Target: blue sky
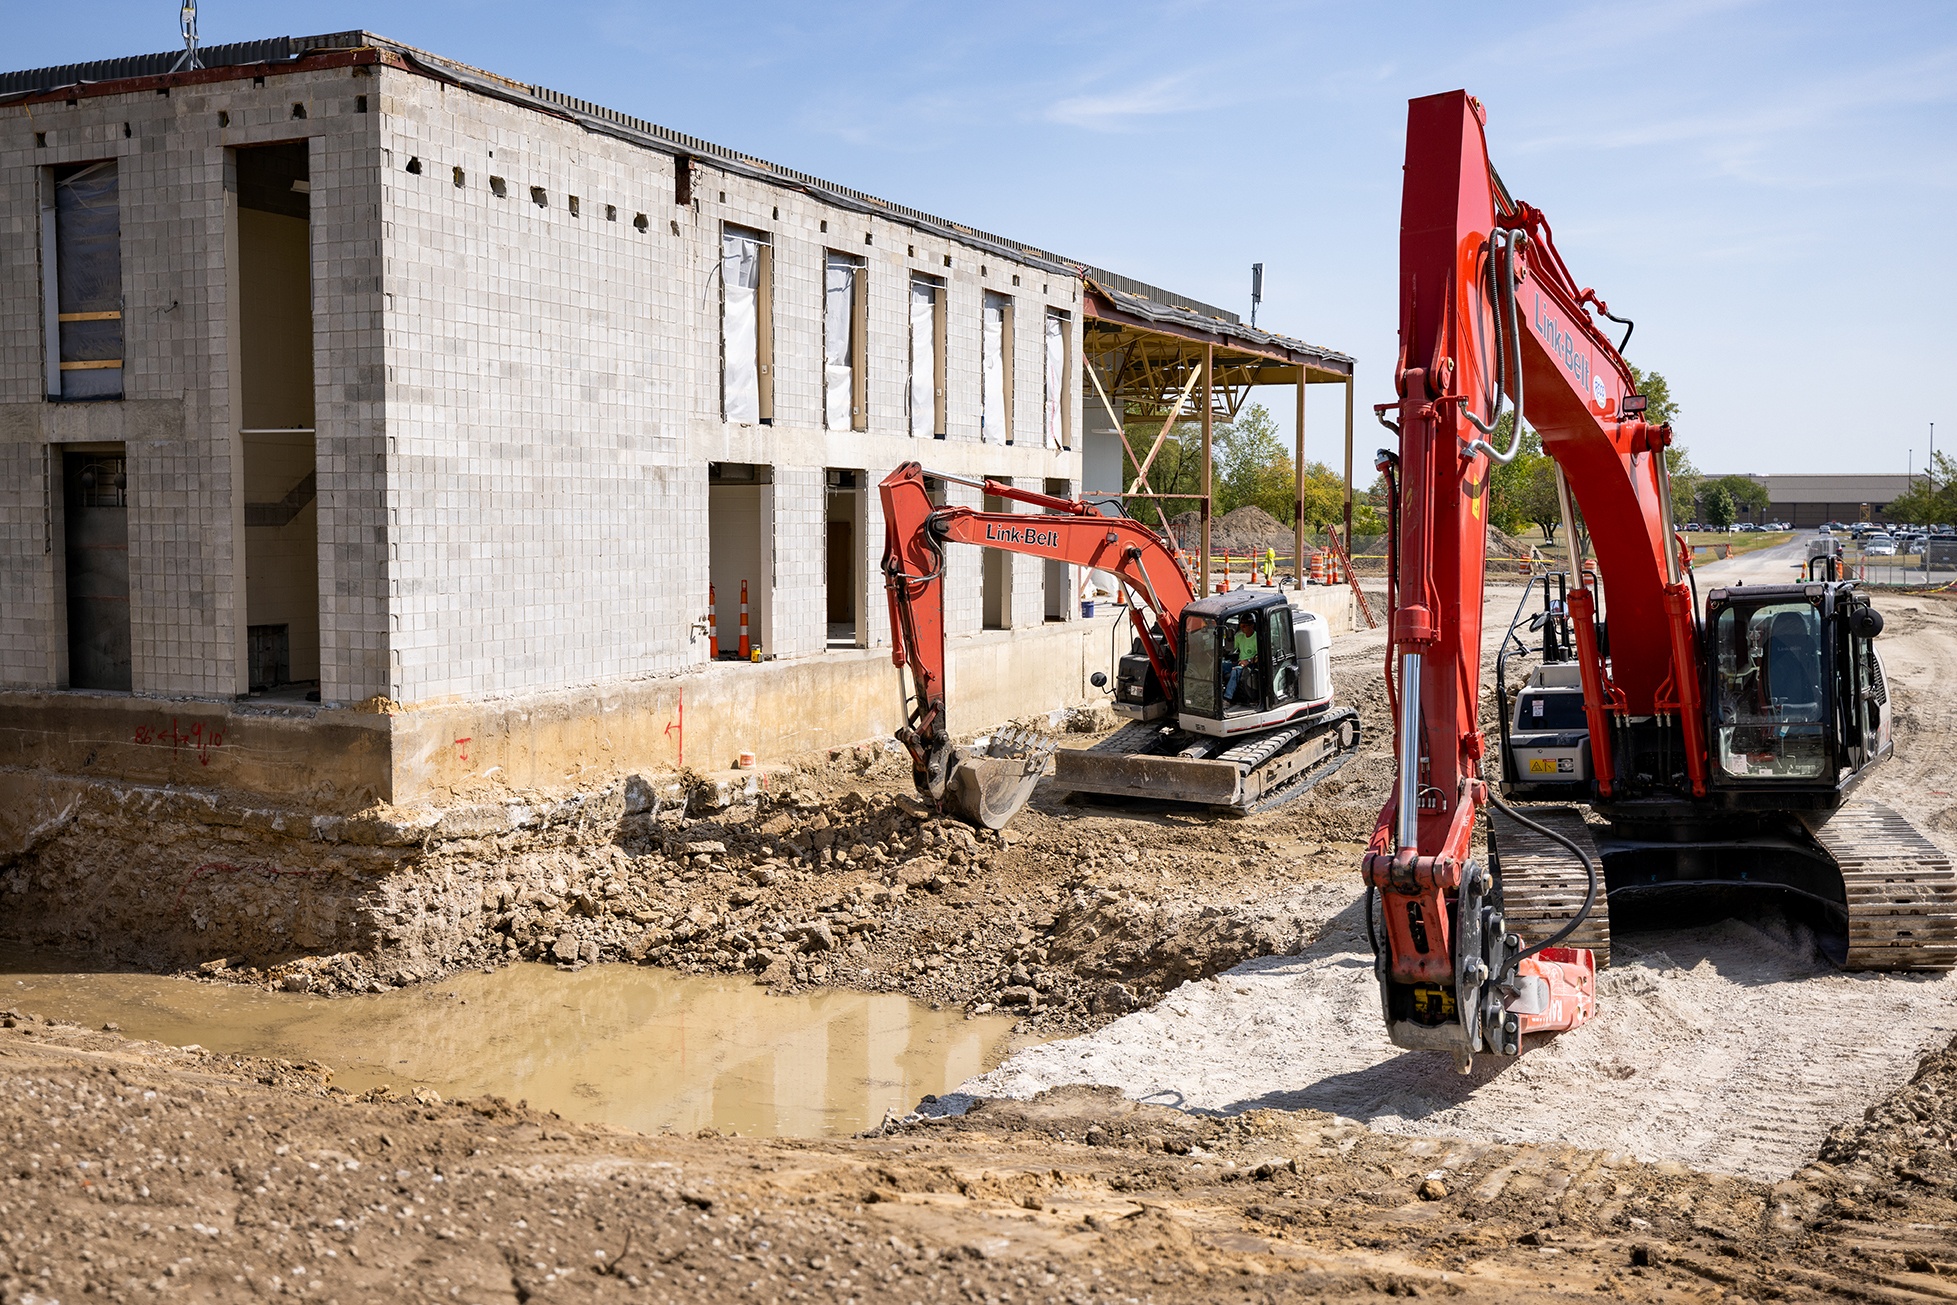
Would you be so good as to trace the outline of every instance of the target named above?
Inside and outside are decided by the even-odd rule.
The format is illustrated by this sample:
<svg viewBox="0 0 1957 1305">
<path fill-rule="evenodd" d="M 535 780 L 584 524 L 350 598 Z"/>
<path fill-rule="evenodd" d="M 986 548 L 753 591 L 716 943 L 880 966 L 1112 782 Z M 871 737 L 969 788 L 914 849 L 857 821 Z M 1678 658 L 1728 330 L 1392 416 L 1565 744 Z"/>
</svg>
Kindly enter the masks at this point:
<svg viewBox="0 0 1957 1305">
<path fill-rule="evenodd" d="M 1574 274 L 1639 323 L 1630 358 L 1667 375 L 1683 407 L 1679 436 L 1704 470 L 1873 471 L 1923 466 L 1931 421 L 1956 453 L 1957 7 L 1945 2 L 1844 5 L 1732 2 L 1562 5 L 1109 3 L 638 4 L 619 0 L 389 0 L 385 3 L 204 0 L 200 22 L 205 43 L 363 27 L 511 76 L 585 97 L 790 166 L 1244 311 L 1250 262 L 1266 263 L 1264 324 L 1358 356 L 1361 408 L 1391 397 L 1398 186 L 1407 98 L 1464 86 L 1488 104 L 1491 150 L 1512 191 L 1547 211 Z M 25 67 L 171 47 L 176 0 L 96 0 L 65 6 L 7 2 L 8 67 Z M 1313 454 L 1330 456 L 1338 413 L 1328 388 L 1307 419 Z M 1360 432 L 1362 459 L 1384 434 Z"/>
</svg>

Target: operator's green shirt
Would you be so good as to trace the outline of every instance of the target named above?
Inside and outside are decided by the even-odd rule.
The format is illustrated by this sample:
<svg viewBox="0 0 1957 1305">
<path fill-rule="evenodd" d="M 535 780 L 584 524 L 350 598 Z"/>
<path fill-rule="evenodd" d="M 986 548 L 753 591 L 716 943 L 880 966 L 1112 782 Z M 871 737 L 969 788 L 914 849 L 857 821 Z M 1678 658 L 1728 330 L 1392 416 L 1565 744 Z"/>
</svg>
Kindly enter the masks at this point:
<svg viewBox="0 0 1957 1305">
<path fill-rule="evenodd" d="M 1241 663 L 1254 663 L 1258 655 L 1258 646 L 1255 632 L 1247 633 L 1240 629 L 1235 634 L 1236 658 Z"/>
</svg>

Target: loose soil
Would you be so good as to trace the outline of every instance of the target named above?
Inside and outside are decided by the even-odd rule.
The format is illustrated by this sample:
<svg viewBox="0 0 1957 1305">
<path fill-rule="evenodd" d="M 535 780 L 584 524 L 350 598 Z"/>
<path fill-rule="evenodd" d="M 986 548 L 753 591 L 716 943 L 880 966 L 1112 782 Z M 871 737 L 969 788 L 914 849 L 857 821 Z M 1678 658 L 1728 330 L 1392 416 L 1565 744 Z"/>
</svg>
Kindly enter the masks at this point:
<svg viewBox="0 0 1957 1305">
<path fill-rule="evenodd" d="M 297 1288 L 321 1299 L 1266 1299 L 1382 1293 L 1525 1300 L 1582 1291 L 1632 1299 L 1781 1298 L 1947 1299 L 1957 1278 L 1957 1051 L 1947 1050 L 1950 998 L 1937 982 L 1817 975 L 1799 935 L 1768 920 L 1631 939 L 1589 1045 L 1565 1039 L 1478 1083 L 1375 1068 L 1367 1078 L 1312 1072 L 1311 1048 L 1382 1047 L 1368 974 L 1329 962 L 1348 953 L 1358 854 L 1391 778 L 1380 633 L 1340 639 L 1333 672 L 1368 733 L 1364 755 L 1302 799 L 1248 820 L 1073 804 L 1044 790 L 1003 838 L 965 830 L 918 808 L 896 754 L 870 745 L 773 777 L 755 802 L 710 782 L 592 794 L 551 820 L 476 835 L 434 836 L 402 855 L 478 896 L 432 927 L 432 896 L 408 897 L 372 929 L 430 941 L 312 956 L 227 950 L 191 970 L 213 980 L 330 991 L 374 990 L 519 955 L 580 967 L 603 957 L 754 976 L 784 991 L 831 985 L 902 991 L 942 1006 L 1014 1011 L 1026 1037 L 1133 1028 L 1122 1016 L 1192 1026 L 1237 984 L 1265 992 L 1230 1032 L 1236 1068 L 1283 1062 L 1290 1092 L 1187 1099 L 1217 1115 L 1139 1104 L 1108 1088 L 1063 1087 L 858 1139 L 797 1142 L 616 1133 L 489 1100 L 461 1104 L 336 1096 L 321 1069 L 187 1052 L 17 1017 L 1 1035 L 0 1301 L 243 1297 Z M 1943 843 L 1957 837 L 1946 747 L 1957 713 L 1938 681 L 1957 670 L 1957 612 L 1943 599 L 1886 597 L 1883 649 L 1897 697 L 1898 757 L 1871 784 Z M 1652 1083 L 1672 1095 L 1632 1133 L 1604 1126 Z M 1778 1059 L 1721 1040 L 1746 1023 L 1790 1036 Z M 187 885 L 188 894 L 280 887 L 249 869 Z M 1652 1161 L 1646 1136 L 1697 1132 L 1699 1149 Z M 1325 964 L 1306 991 L 1328 1004 L 1290 1019 L 1298 975 Z M 1730 1110 L 1795 1126 L 1735 1131 L 1718 1122 Z M 1792 1035 L 1818 1019 L 1832 1040 L 1817 1054 Z M 1831 982 L 1875 995 L 1861 1004 L 1823 1000 Z M 1083 744 L 1109 722 L 1078 718 Z M 1515 602 L 1491 593 L 1491 621 Z M 1612 1043 L 1613 1026 L 1652 1035 Z"/>
<path fill-rule="evenodd" d="M 1132 1103 L 1105 1089 L 1069 1089 L 860 1139 L 814 1142 L 626 1133 L 563 1121 L 493 1097 L 456 1103 L 336 1094 L 318 1069 L 145 1044 L 14 1014 L 0 1017 L 0 1137 L 8 1138 L 0 1197 L 0 1303 L 34 1305 L 83 1299 L 241 1301 L 286 1294 L 325 1302 L 859 1300 L 1222 1302 L 1428 1295 L 1487 1301 L 1784 1299 L 1948 1300 L 1957 1266 L 1957 1051 L 1927 1058 L 1910 1087 L 1829 1140 L 1820 1159 L 1773 1186 L 1574 1148 L 1389 1137 L 1315 1112 L 1260 1111 L 1223 1120 Z"/>
</svg>

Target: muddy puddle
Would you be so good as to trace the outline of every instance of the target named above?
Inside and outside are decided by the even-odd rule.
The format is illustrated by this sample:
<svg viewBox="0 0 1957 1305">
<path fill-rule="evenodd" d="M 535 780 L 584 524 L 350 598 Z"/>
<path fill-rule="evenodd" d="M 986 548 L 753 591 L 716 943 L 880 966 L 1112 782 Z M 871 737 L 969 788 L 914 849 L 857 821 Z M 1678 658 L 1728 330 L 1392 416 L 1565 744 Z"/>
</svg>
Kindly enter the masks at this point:
<svg viewBox="0 0 1957 1305">
<path fill-rule="evenodd" d="M 493 1093 L 580 1120 L 647 1130 L 711 1127 L 754 1135 L 831 1135 L 859 1131 L 996 1065 L 1012 1019 L 932 1010 L 900 995 L 827 991 L 779 997 L 740 977 L 684 975 L 633 965 L 596 965 L 569 974 L 541 964 L 520 964 L 384 994 L 330 999 L 141 974 L 87 971 L 59 953 L 0 945 L 0 1006 L 94 1026 L 114 1022 L 126 1036 L 232 1053 L 318 1061 L 334 1069 L 333 1085 L 357 1093 L 385 1083 L 403 1094 L 425 1086 L 451 1098 Z"/>
</svg>

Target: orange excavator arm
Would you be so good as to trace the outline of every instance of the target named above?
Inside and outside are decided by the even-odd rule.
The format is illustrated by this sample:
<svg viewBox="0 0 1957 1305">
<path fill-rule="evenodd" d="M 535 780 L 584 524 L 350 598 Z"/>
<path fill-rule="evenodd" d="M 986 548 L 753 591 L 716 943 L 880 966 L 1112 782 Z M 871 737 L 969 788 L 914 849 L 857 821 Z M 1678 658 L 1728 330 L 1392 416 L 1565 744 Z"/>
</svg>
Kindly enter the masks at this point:
<svg viewBox="0 0 1957 1305">
<path fill-rule="evenodd" d="M 932 504 L 920 463 L 899 465 L 880 485 L 886 535 L 883 567 L 890 608 L 893 663 L 910 678 L 904 693 L 906 722 L 897 735 L 910 753 L 918 788 L 934 800 L 943 799 L 953 757 L 946 721 L 944 546 L 959 543 L 1032 555 L 1108 572 L 1125 587 L 1131 619 L 1160 682 L 1173 693 L 1181 665 L 1177 647 L 1182 609 L 1195 598 L 1187 577 L 1171 550 L 1157 534 L 1130 518 L 1105 516 L 1090 504 L 1029 491 L 991 480 L 969 481 L 949 476 L 937 477 L 1042 510 L 1037 514 L 994 513 Z"/>
<path fill-rule="evenodd" d="M 1570 1027 L 1587 1017 L 1595 998 L 1582 982 L 1557 990 L 1565 961 L 1580 973 L 1591 958 L 1567 948 L 1504 948 L 1488 873 L 1470 858 L 1475 817 L 1490 795 L 1479 774 L 1485 743 L 1478 725 L 1489 473 L 1514 457 L 1526 417 L 1576 499 L 1610 590 L 1609 662 L 1598 647 L 1596 592 L 1586 579 L 1570 599 L 1598 790 L 1612 794 L 1612 728 L 1627 716 L 1676 719 L 1693 790 L 1704 793 L 1705 769 L 1697 628 L 1672 525 L 1664 452 L 1671 429 L 1646 424 L 1628 364 L 1592 314 L 1615 320 L 1601 299 L 1570 277 L 1541 212 L 1510 197 L 1488 160 L 1481 103 L 1459 90 L 1410 102 L 1402 205 L 1398 400 L 1378 410 L 1400 446 L 1379 456 L 1393 494 L 1392 622 L 1387 685 L 1395 704 L 1398 781 L 1364 859 L 1365 882 L 1380 895 L 1380 979 L 1389 1029 L 1400 1045 L 1513 1052 L 1520 1033 Z M 1516 1015 L 1516 983 L 1530 974 L 1547 980 L 1561 1014 Z"/>
</svg>

